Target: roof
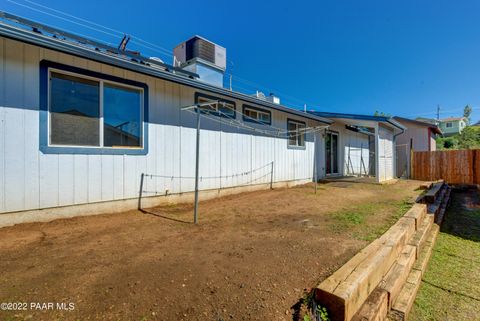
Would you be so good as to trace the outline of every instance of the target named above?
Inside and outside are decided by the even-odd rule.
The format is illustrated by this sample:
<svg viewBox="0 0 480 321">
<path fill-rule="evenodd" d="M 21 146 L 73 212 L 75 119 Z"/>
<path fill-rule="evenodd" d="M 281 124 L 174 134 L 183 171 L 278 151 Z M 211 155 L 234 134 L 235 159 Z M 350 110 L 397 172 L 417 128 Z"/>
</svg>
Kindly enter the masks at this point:
<svg viewBox="0 0 480 321">
<path fill-rule="evenodd" d="M 309 111 L 309 113 L 323 117 L 334 119 L 338 118 L 351 119 L 365 120 L 379 122 L 385 122 L 390 124 L 402 130 L 407 129 L 403 125 L 399 123 L 389 116 L 377 116 L 367 115 L 355 114 L 339 113 L 327 112 L 313 111 Z"/>
<path fill-rule="evenodd" d="M 415 120 L 401 117 L 395 116 L 394 119 L 400 123 L 405 122 L 413 123 L 413 124 L 426 127 L 432 129 L 433 132 L 437 134 L 442 135 L 443 134 L 439 127 L 431 123 L 429 123 L 425 121 Z"/>
<path fill-rule="evenodd" d="M 439 119 L 440 122 L 444 122 L 455 121 L 465 120 L 465 117 L 451 117 L 447 118 Z"/>
<path fill-rule="evenodd" d="M 308 113 L 254 97 L 249 95 L 208 84 L 197 79 L 198 75 L 154 60 L 129 51 L 122 51 L 116 48 L 92 40 L 7 13 L 0 10 L 0 36 L 76 56 L 151 76 L 231 98 L 238 99 L 272 109 L 328 124 L 334 123 L 333 121 L 320 116 Z"/>
</svg>

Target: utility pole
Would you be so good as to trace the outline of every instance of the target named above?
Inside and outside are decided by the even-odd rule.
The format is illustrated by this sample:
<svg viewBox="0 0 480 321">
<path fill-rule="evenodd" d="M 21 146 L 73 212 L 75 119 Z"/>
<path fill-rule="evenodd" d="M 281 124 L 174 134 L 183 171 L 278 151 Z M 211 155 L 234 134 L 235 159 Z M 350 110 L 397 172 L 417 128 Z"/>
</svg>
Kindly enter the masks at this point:
<svg viewBox="0 0 480 321">
<path fill-rule="evenodd" d="M 440 106 L 441 105 L 437 104 L 437 120 L 439 120 L 440 112 Z"/>
<path fill-rule="evenodd" d="M 190 110 L 194 109 L 196 113 L 196 134 L 195 167 L 195 194 L 194 199 L 195 197 L 194 206 L 194 224 L 198 224 L 198 213 L 199 191 L 199 164 L 200 142 L 200 138 L 201 112 L 200 107 L 207 107 L 212 108 L 212 105 L 216 105 L 220 102 L 218 101 L 205 102 L 207 103 L 195 104 L 190 106 L 182 107 L 181 110 Z M 143 174 L 142 176 L 142 182 L 143 180 Z"/>
<path fill-rule="evenodd" d="M 198 224 L 198 214 L 199 182 L 199 159 L 200 137 L 200 108 L 198 105 L 196 108 L 197 117 L 196 142 L 196 148 L 195 169 L 195 180 L 194 213 L 194 224 Z"/>
</svg>

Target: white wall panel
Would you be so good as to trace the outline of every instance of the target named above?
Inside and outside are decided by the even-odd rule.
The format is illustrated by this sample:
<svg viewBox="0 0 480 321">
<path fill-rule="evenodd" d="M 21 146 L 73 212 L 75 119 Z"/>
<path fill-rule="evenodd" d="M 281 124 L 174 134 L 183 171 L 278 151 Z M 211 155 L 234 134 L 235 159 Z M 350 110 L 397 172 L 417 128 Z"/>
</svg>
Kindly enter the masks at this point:
<svg viewBox="0 0 480 321">
<path fill-rule="evenodd" d="M 124 156 L 122 155 L 114 155 L 113 158 L 113 198 L 117 200 L 125 198 L 124 197 Z"/>
<path fill-rule="evenodd" d="M 101 195 L 101 200 L 113 200 L 114 198 L 114 155 L 102 155 L 101 168 L 101 188 L 102 186 Z"/>
<path fill-rule="evenodd" d="M 47 154 L 39 153 L 39 185 L 40 193 L 39 197 L 40 201 L 40 208 L 45 208 L 58 206 L 59 202 L 59 189 L 58 182 L 59 178 L 58 173 L 59 166 L 58 161 L 58 154 Z M 87 175 L 88 172 L 83 174 Z"/>
<path fill-rule="evenodd" d="M 102 155 L 88 155 L 88 202 L 97 202 L 102 200 Z"/>
<path fill-rule="evenodd" d="M 8 106 L 13 108 L 0 107 L 0 212 L 60 206 L 138 197 L 141 173 L 159 175 L 145 180 L 144 190 L 164 195 L 166 188 L 172 193 L 193 191 L 194 181 L 195 165 L 196 116 L 179 109 L 194 102 L 194 89 L 72 56 L 0 38 L 1 61 L 0 66 L 0 106 Z M 146 83 L 149 88 L 149 151 L 147 155 L 122 155 L 44 154 L 39 151 L 39 63 L 43 58 L 48 60 Z M 271 162 L 274 162 L 275 181 L 303 179 L 313 176 L 313 146 L 311 134 L 304 150 L 288 149 L 286 137 L 267 137 L 202 118 L 200 156 L 200 175 L 205 178 L 199 183 L 202 189 L 237 186 L 252 183 L 270 183 Z M 286 128 L 287 115 L 277 111 L 272 111 L 273 127 Z M 319 142 L 318 163 L 323 169 L 323 144 Z M 241 111 L 243 102 L 236 100 L 237 110 Z M 238 112 L 237 119 L 241 120 L 242 116 Z M 206 177 L 218 177 L 213 180 Z"/>
<path fill-rule="evenodd" d="M 74 204 L 81 204 L 88 203 L 89 199 L 88 195 L 89 191 L 89 187 L 88 180 L 89 182 L 88 167 L 88 155 L 79 154 L 74 156 L 73 160 L 74 164 L 74 192 L 75 190 L 74 197 Z"/>
<path fill-rule="evenodd" d="M 74 155 L 68 154 L 58 154 L 58 186 L 59 194 L 58 205 L 63 206 L 70 205 L 75 203 L 75 178 Z"/>
</svg>

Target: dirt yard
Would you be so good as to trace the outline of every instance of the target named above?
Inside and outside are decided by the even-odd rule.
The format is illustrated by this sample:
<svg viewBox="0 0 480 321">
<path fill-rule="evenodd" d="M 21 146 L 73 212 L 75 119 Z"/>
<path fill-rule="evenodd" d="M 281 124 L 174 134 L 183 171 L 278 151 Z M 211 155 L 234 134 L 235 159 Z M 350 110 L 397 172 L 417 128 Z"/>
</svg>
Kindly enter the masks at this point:
<svg viewBox="0 0 480 321">
<path fill-rule="evenodd" d="M 395 184 L 384 186 L 344 182 L 319 185 L 318 193 L 314 194 L 311 185 L 287 189 L 246 193 L 200 203 L 200 225 L 192 225 L 192 205 L 167 206 L 148 210 L 61 220 L 48 223 L 26 224 L 0 229 L 0 302 L 27 302 L 25 311 L 0 311 L 0 320 L 225 320 L 292 320 L 292 307 L 302 297 L 304 288 L 311 287 L 328 276 L 370 241 L 383 232 L 401 215 L 420 192 L 417 181 L 400 181 Z M 54 302 L 53 309 L 42 310 L 42 303 Z M 65 307 L 74 310 L 59 310 L 55 303 L 66 303 Z"/>
</svg>

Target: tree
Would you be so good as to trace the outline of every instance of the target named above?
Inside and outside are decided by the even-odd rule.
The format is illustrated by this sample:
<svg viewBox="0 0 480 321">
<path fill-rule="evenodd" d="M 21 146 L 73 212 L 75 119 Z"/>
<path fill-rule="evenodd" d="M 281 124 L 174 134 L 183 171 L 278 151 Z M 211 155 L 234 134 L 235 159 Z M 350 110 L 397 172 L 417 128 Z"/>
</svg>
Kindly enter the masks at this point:
<svg viewBox="0 0 480 321">
<path fill-rule="evenodd" d="M 472 109 L 469 105 L 466 105 L 464 108 L 463 118 L 464 116 L 467 120 L 467 125 L 470 125 Z"/>
<path fill-rule="evenodd" d="M 375 111 L 374 113 L 374 117 L 375 116 L 390 117 L 390 114 L 387 114 L 383 112 Z"/>
<path fill-rule="evenodd" d="M 480 131 L 475 128 L 471 127 L 466 127 L 458 136 L 458 148 L 461 149 L 475 149 L 480 148 Z"/>
<path fill-rule="evenodd" d="M 456 137 L 457 136 L 448 137 L 444 137 L 438 136 L 436 139 L 436 146 L 438 150 L 453 149 L 458 149 L 458 141 Z"/>
</svg>

